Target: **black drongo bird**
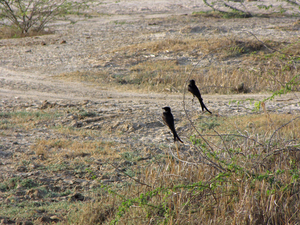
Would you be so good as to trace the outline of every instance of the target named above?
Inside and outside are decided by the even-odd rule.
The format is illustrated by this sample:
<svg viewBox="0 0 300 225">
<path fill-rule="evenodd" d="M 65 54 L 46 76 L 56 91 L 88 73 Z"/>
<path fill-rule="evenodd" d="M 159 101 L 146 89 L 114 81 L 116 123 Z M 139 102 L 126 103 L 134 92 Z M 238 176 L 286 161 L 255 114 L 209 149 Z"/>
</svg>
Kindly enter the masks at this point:
<svg viewBox="0 0 300 225">
<path fill-rule="evenodd" d="M 164 121 L 168 126 L 172 132 L 174 136 L 174 143 L 177 140 L 181 142 L 182 144 L 183 142 L 179 137 L 177 134 L 176 130 L 175 129 L 174 120 L 173 116 L 171 112 L 171 108 L 169 107 L 163 107 L 165 108 L 161 108 L 165 110 L 162 117 Z"/>
<path fill-rule="evenodd" d="M 207 108 L 204 104 L 200 92 L 198 88 L 195 84 L 195 81 L 194 80 L 190 80 L 190 82 L 188 86 L 188 91 L 192 93 L 195 98 L 195 95 L 198 99 L 200 103 L 202 110 L 203 112 L 205 108 L 210 114 L 212 114 Z"/>
</svg>

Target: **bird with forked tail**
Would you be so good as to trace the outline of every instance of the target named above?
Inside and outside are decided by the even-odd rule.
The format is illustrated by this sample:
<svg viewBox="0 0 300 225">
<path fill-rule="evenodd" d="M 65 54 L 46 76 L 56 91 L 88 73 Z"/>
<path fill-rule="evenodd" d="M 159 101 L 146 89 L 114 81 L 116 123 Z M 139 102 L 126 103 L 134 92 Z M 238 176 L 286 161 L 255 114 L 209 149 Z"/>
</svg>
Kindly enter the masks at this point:
<svg viewBox="0 0 300 225">
<path fill-rule="evenodd" d="M 190 82 L 188 86 L 188 91 L 192 93 L 194 98 L 196 96 L 198 99 L 200 103 L 202 110 L 203 112 L 204 110 L 204 109 L 210 113 L 211 114 L 212 114 L 207 108 L 203 102 L 203 100 L 201 96 L 200 92 L 197 86 L 196 85 L 194 80 L 190 80 L 189 82 Z"/>
<path fill-rule="evenodd" d="M 163 113 L 162 120 L 163 118 L 163 120 L 170 129 L 172 132 L 174 136 L 174 143 L 177 140 L 181 142 L 182 144 L 183 142 L 179 137 L 176 132 L 174 122 L 174 118 L 171 112 L 171 108 L 169 107 L 163 107 L 165 108 L 161 108 L 165 110 Z"/>
</svg>

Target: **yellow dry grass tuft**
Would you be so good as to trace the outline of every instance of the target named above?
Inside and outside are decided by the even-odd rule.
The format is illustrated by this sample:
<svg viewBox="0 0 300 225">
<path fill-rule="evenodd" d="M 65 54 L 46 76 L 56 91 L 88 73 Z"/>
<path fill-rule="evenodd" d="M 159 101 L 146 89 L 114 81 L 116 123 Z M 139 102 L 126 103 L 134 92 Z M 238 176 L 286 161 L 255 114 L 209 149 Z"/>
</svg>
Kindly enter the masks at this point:
<svg viewBox="0 0 300 225">
<path fill-rule="evenodd" d="M 176 88 L 180 87 L 183 82 L 185 82 L 185 78 L 184 74 L 183 67 L 178 64 L 178 61 L 174 60 L 168 60 L 170 61 L 162 60 L 155 60 L 153 61 L 149 61 L 143 62 L 131 67 L 130 69 L 132 72 L 129 79 L 134 83 L 142 85 L 149 90 L 157 90 L 165 88 L 170 88 L 168 89 L 174 88 L 176 91 Z"/>
<path fill-rule="evenodd" d="M 259 134 L 263 134 L 266 136 L 271 133 L 276 129 L 285 124 L 294 118 L 296 116 L 289 114 L 282 114 L 268 113 L 265 110 L 265 113 L 261 115 L 246 115 L 228 119 L 226 123 L 235 125 L 231 127 L 232 131 L 237 129 L 242 130 L 248 129 L 252 130 L 252 133 Z M 278 131 L 283 134 L 279 136 L 289 138 L 296 139 L 300 138 L 299 133 L 300 135 L 300 120 L 296 120 L 295 122 L 288 124 Z M 266 109 L 268 108 L 265 106 Z"/>
<path fill-rule="evenodd" d="M 90 156 L 95 157 L 98 159 L 112 160 L 116 158 L 120 158 L 119 152 L 118 154 L 115 150 L 117 143 L 110 142 L 94 141 L 79 141 L 61 138 L 62 139 L 51 139 L 47 140 L 43 139 L 35 141 L 37 142 L 32 146 L 32 150 L 34 150 L 37 155 L 42 155 L 46 158 L 51 162 L 54 160 L 67 158 L 71 160 L 77 157 L 81 157 Z"/>
<path fill-rule="evenodd" d="M 159 40 L 148 42 L 130 45 L 115 49 L 113 52 L 121 52 L 136 53 L 140 54 L 147 53 L 172 52 L 170 51 L 175 52 L 186 51 L 186 52 L 196 49 L 194 48 L 199 48 L 204 45 L 206 45 L 207 40 L 203 39 L 200 40 L 196 39 L 187 39 L 183 40 L 177 39 L 168 39 L 166 40 Z"/>
</svg>

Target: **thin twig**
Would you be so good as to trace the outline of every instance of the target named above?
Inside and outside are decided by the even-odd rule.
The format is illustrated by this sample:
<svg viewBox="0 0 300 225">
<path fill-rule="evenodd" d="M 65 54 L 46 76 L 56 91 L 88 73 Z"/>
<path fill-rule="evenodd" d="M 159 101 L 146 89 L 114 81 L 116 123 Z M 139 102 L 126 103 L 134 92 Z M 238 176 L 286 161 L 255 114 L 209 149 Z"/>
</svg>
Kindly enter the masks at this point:
<svg viewBox="0 0 300 225">
<path fill-rule="evenodd" d="M 270 147 L 273 136 L 281 129 L 293 121 L 299 118 L 300 118 L 300 116 L 298 116 L 294 118 L 288 122 L 284 124 L 275 130 L 271 136 L 269 140 L 269 142 L 267 148 L 267 152 L 269 152 Z"/>
<path fill-rule="evenodd" d="M 300 149 L 293 146 L 287 146 L 287 147 L 280 149 L 275 150 L 265 156 L 261 161 L 263 162 L 269 157 L 272 155 L 276 155 L 280 153 L 280 152 L 293 151 L 300 151 Z"/>
<path fill-rule="evenodd" d="M 215 163 L 204 154 L 202 154 L 202 157 L 208 161 L 210 163 L 204 163 L 203 161 L 203 163 L 213 167 L 216 169 L 220 170 L 221 171 L 225 171 L 225 170 L 222 166 Z M 204 152 L 202 148 L 200 146 L 201 151 L 194 145 L 194 146 L 199 152 L 203 151 L 201 152 Z"/>
<path fill-rule="evenodd" d="M 274 49 L 266 45 L 265 42 L 264 42 L 257 37 L 257 36 L 250 31 L 241 31 L 249 34 L 250 34 L 257 40 L 263 44 L 263 46 L 270 50 L 275 51 L 273 52 L 278 52 L 282 54 L 283 54 L 281 51 Z"/>
<path fill-rule="evenodd" d="M 202 136 L 213 136 L 211 137 L 216 136 L 232 136 L 241 137 L 252 141 L 264 147 L 264 144 L 263 144 L 252 138 L 251 138 L 248 136 L 241 134 L 221 134 L 217 135 L 211 134 L 205 134 Z"/>
<path fill-rule="evenodd" d="M 196 163 L 189 162 L 181 159 L 175 155 L 172 151 L 170 145 L 169 148 L 168 147 L 169 151 L 174 158 L 179 161 L 190 165 L 196 166 L 198 169 L 198 164 Z"/>
<path fill-rule="evenodd" d="M 111 163 L 107 162 L 106 163 L 110 165 L 116 169 L 120 172 L 124 174 L 126 176 L 138 183 L 142 185 L 144 185 L 148 187 L 153 187 L 136 179 L 132 177 L 123 171 L 121 170 L 117 167 Z"/>
</svg>

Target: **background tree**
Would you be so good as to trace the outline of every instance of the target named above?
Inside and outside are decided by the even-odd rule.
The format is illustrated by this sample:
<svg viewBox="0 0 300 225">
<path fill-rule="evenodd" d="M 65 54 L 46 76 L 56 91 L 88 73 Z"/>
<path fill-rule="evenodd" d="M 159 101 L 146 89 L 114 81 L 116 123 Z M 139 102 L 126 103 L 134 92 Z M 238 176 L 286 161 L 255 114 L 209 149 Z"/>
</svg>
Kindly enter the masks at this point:
<svg viewBox="0 0 300 225">
<path fill-rule="evenodd" d="M 46 24 L 52 21 L 69 13 L 77 11 L 82 10 L 88 7 L 88 3 L 92 3 L 92 0 L 82 0 L 78 1 L 76 0 L 72 1 L 68 0 L 0 0 L 0 20 L 2 20 L 2 25 L 13 25 L 21 30 L 22 34 L 26 34 L 32 29 L 38 32 L 43 30 Z"/>
</svg>

